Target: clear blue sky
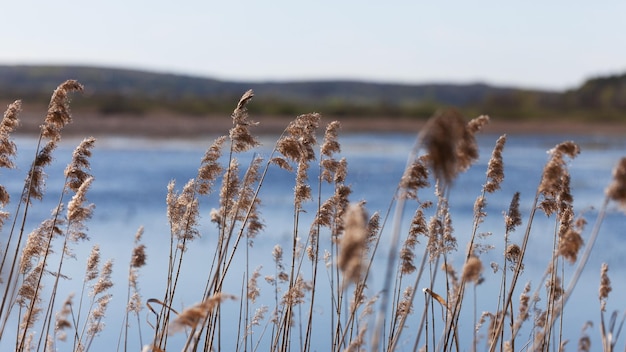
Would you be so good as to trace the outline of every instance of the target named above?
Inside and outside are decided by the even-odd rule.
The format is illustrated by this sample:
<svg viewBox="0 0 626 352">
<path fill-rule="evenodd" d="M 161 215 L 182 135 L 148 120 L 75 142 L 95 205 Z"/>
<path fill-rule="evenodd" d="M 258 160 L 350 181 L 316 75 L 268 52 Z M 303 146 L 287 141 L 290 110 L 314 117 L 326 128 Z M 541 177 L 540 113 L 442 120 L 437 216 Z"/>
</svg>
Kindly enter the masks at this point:
<svg viewBox="0 0 626 352">
<path fill-rule="evenodd" d="M 121 0 L 93 1 L 64 0 L 46 1 L 14 0 L 1 4 L 0 36 L 3 48 L 0 52 L 0 64 L 75 64 L 130 68 L 240 80 L 353 79 L 408 83 L 444 82 L 449 83 L 481 82 L 537 88 L 562 89 L 575 86 L 592 76 L 626 72 L 626 0 L 589 1 L 436 1 L 285 1 L 281 0 L 249 1 L 145 1 Z"/>
</svg>

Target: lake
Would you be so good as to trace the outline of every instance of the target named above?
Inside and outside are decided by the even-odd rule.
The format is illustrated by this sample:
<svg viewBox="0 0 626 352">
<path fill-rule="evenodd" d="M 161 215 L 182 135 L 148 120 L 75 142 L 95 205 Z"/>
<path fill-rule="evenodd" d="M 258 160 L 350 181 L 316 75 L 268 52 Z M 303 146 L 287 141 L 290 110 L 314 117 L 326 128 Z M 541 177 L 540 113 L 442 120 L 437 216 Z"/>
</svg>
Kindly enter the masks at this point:
<svg viewBox="0 0 626 352">
<path fill-rule="evenodd" d="M 57 308 L 71 290 L 80 293 L 86 258 L 93 244 L 99 244 L 103 258 L 114 258 L 113 299 L 106 315 L 106 330 L 94 341 L 93 351 L 110 351 L 118 339 L 125 307 L 128 267 L 135 233 L 141 225 L 145 230 L 143 241 L 147 247 L 147 265 L 140 270 L 139 284 L 143 298 L 162 298 L 169 247 L 169 228 L 166 215 L 167 184 L 174 178 L 178 191 L 191 178 L 195 177 L 202 156 L 213 140 L 160 140 L 109 137 L 98 140 L 91 159 L 94 182 L 87 199 L 96 205 L 93 217 L 87 224 L 90 243 L 80 243 L 75 249 L 77 260 L 69 260 L 64 273 L 74 279 L 62 282 Z M 513 194 L 521 191 L 521 207 L 524 223 L 512 236 L 511 241 L 520 241 L 547 156 L 546 151 L 565 140 L 574 139 L 581 148 L 581 154 L 569 164 L 576 212 L 584 215 L 589 224 L 582 235 L 586 241 L 604 198 L 604 190 L 611 180 L 611 171 L 619 159 L 626 154 L 626 140 L 622 137 L 546 135 L 510 135 L 503 152 L 505 177 L 501 190 L 487 197 L 487 217 L 478 232 L 492 232 L 488 241 L 496 247 L 483 258 L 485 283 L 477 287 L 477 312 L 494 311 L 500 275 L 489 270 L 489 262 L 501 258 L 504 227 L 502 213 L 507 210 Z M 389 205 L 415 139 L 414 134 L 351 134 L 339 137 L 342 148 L 341 156 L 348 160 L 348 183 L 352 188 L 351 202 L 366 200 L 367 211 L 384 213 Z M 609 264 L 613 287 L 607 311 L 624 309 L 620 296 L 626 292 L 626 263 L 624 233 L 625 217 L 611 204 L 597 243 L 578 285 L 565 310 L 564 337 L 570 339 L 569 347 L 576 346 L 581 329 L 587 320 L 593 320 L 592 342 L 598 346 L 599 307 L 598 294 L 600 265 L 603 261 Z M 286 251 L 291 247 L 294 175 L 275 167 L 270 169 L 259 196 L 262 202 L 261 214 L 267 226 L 250 247 L 250 270 L 262 265 L 261 276 L 273 274 L 272 248 L 280 243 Z M 473 219 L 473 206 L 484 182 L 487 163 L 498 135 L 478 135 L 481 155 L 479 161 L 456 180 L 450 194 L 450 211 L 459 249 L 451 257 L 456 269 L 460 270 Z M 201 202 L 201 238 L 191 243 L 186 254 L 176 310 L 201 301 L 218 230 L 210 220 L 210 210 L 219 206 L 216 192 Z M 534 223 L 525 264 L 525 270 L 518 285 L 520 292 L 526 282 L 531 281 L 534 290 L 550 259 L 555 220 L 539 213 Z M 42 202 L 34 202 L 25 232 L 30 232 L 39 222 L 47 218 L 58 200 L 63 183 L 63 171 L 79 141 L 66 139 L 55 153 L 55 162 L 47 170 L 47 193 Z M 35 139 L 21 137 L 16 140 L 18 147 L 18 170 L 1 170 L 0 181 L 17 200 L 34 151 Z M 384 232 L 366 295 L 372 296 L 381 290 L 391 229 L 389 225 Z M 413 329 L 418 326 L 424 299 L 418 293 L 413 313 L 400 342 L 399 350 L 412 350 Z M 239 296 L 245 266 L 240 263 L 233 269 L 223 291 Z M 330 344 L 328 329 L 322 322 L 317 330 L 313 350 L 328 351 Z M 271 286 L 260 280 L 261 297 L 251 310 L 266 304 L 273 308 L 274 295 Z M 470 295 L 461 322 L 466 335 L 461 340 L 471 344 L 472 318 Z M 331 311 L 327 299 L 316 299 L 315 311 L 322 321 L 328 321 Z M 308 234 L 311 216 L 315 214 L 315 203 L 307 203 L 299 231 Z M 222 350 L 233 350 L 236 329 L 225 329 L 222 336 Z M 262 145 L 255 152 L 267 158 L 276 139 L 263 136 Z M 144 344 L 150 339 L 149 313 L 144 309 L 141 315 Z M 223 310 L 236 312 L 229 318 L 236 327 L 239 302 L 225 302 Z M 174 336 L 169 345 L 170 350 L 180 350 L 183 338 Z M 253 153 L 238 156 L 243 169 L 249 164 Z M 9 348 L 13 340 L 6 337 L 0 344 L 3 350 Z M 416 203 L 408 203 L 406 213 L 409 218 L 415 210 Z M 317 195 L 316 174 L 311 173 L 313 193 Z M 131 350 L 137 350 L 139 345 L 136 335 L 131 342 Z M 255 328 L 254 341 L 263 329 L 263 324 Z M 435 200 L 431 192 L 419 196 L 424 199 Z M 529 332 L 525 330 L 519 341 L 527 341 Z M 330 187 L 325 185 L 323 196 L 330 195 Z M 566 265 L 565 283 L 572 267 Z M 3 236 L 3 244 L 9 227 L 5 225 Z M 422 253 L 423 244 L 418 244 L 417 253 Z M 14 211 L 13 202 L 5 210 Z M 423 280 L 418 290 L 428 285 Z M 136 331 L 135 320 L 130 331 Z M 299 337 L 294 334 L 295 347 Z"/>
</svg>

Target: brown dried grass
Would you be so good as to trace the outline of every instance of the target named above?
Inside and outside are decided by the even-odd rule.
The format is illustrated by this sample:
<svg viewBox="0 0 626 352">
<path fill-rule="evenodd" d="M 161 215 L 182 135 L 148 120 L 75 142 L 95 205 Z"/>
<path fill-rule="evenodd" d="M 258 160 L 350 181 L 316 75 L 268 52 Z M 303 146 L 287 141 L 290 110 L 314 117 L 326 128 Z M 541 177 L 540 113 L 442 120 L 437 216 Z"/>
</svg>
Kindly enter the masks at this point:
<svg viewBox="0 0 626 352">
<path fill-rule="evenodd" d="M 467 345 L 459 331 L 461 314 L 467 314 L 466 284 L 472 283 L 475 295 L 493 295 L 493 310 L 474 317 L 476 328 L 471 349 L 514 350 L 524 343 L 537 350 L 563 346 L 563 310 L 587 261 L 610 202 L 626 208 L 626 158 L 619 161 L 588 240 L 583 240 L 585 219 L 576 216 L 567 161 L 581 152 L 575 142 L 563 142 L 550 151 L 520 246 L 508 238 L 523 222 L 519 193 L 515 193 L 503 220 L 506 235 L 498 263 L 490 264 L 502 282 L 500 292 L 481 292 L 479 286 L 485 279 L 483 257 L 493 246 L 479 229 L 490 212 L 488 196 L 499 190 L 505 175 L 504 153 L 506 134 L 497 139 L 474 205 L 473 228 L 460 230 L 472 233 L 465 253 L 459 253 L 450 201 L 455 179 L 478 160 L 477 133 L 486 129 L 489 118 L 484 115 L 467 122 L 457 110 L 443 110 L 425 125 L 391 202 L 398 206 L 397 215 L 410 203 L 417 209 L 408 226 L 393 225 L 405 242 L 391 245 L 383 285 L 372 291 L 373 274 L 381 272 L 374 265 L 390 211 L 367 218 L 364 201 L 351 203 L 347 160 L 340 157 L 339 122 L 328 123 L 321 146 L 316 143 L 321 114 L 303 114 L 287 125 L 267 162 L 255 157 L 241 177 L 237 155 L 259 146 L 246 108 L 253 96 L 252 90 L 244 93 L 233 112 L 229 136 L 218 137 L 202 157 L 197 175 L 178 192 L 174 181 L 168 186 L 167 205 L 171 239 L 163 299 L 140 297 L 139 270 L 147 264 L 146 245 L 141 243 L 142 228 L 137 232 L 129 263 L 127 304 L 121 337 L 125 349 L 129 348 L 129 313 L 136 315 L 138 328 L 147 325 L 152 336 L 145 350 L 160 351 L 176 349 L 169 341 L 172 333 L 187 331 L 184 350 L 220 350 L 224 324 L 236 325 L 240 333 L 234 345 L 237 350 L 257 350 L 263 341 L 270 350 L 313 350 L 320 331 L 317 304 L 330 306 L 329 350 L 337 351 L 346 349 L 395 350 L 404 338 L 416 348 L 455 350 Z M 93 205 L 86 201 L 93 178 L 89 170 L 95 138 L 87 138 L 77 148 L 66 170 L 63 194 L 73 192 L 72 197 L 62 198 L 50 218 L 28 236 L 11 228 L 0 268 L 5 287 L 0 314 L 0 338 L 7 324 L 16 323 L 16 350 L 53 348 L 71 335 L 73 351 L 89 350 L 104 328 L 113 285 L 111 259 L 101 264 L 99 246 L 94 246 L 86 262 L 85 283 L 77 305 L 70 295 L 54 315 L 59 278 L 63 278 L 64 256 L 73 256 L 71 246 L 88 239 L 85 223 L 92 215 Z M 264 229 L 259 196 L 268 168 L 275 165 L 294 174 L 292 248 L 273 247 L 275 266 L 268 276 L 257 266 L 251 270 L 250 250 Z M 69 94 L 83 89 L 77 81 L 67 81 L 55 89 L 40 132 L 40 141 L 17 208 L 25 222 L 31 201 L 45 197 L 45 170 L 52 161 L 63 128 L 70 123 Z M 210 213 L 218 230 L 208 273 L 199 274 L 196 267 L 191 274 L 206 286 L 199 303 L 177 312 L 178 280 L 190 270 L 183 265 L 190 242 L 200 237 L 200 198 L 210 196 L 216 183 L 221 182 L 217 209 Z M 537 208 L 554 217 L 554 255 L 546 261 L 546 274 L 536 286 L 547 288 L 543 302 L 527 283 L 515 303 L 516 285 L 525 268 L 525 256 Z M 12 168 L 16 147 L 10 136 L 19 124 L 20 101 L 10 104 L 0 125 L 0 167 Z M 601 269 L 599 291 L 602 347 L 612 351 L 619 333 L 614 324 L 603 324 L 611 285 L 606 264 Z M 222 291 L 223 283 L 241 272 L 245 272 L 238 322 L 224 316 L 221 304 L 238 298 Z M 300 218 L 306 203 L 316 203 L 316 213 L 306 236 L 302 236 Z M 272 287 L 275 307 L 256 306 L 264 292 L 261 277 Z M 324 268 L 330 288 L 330 301 L 319 304 L 322 276 Z M 379 302 L 377 326 L 371 326 L 366 319 L 374 312 L 373 303 Z M 310 169 L 315 165 L 320 171 L 317 185 L 309 183 Z M 491 319 L 485 339 L 481 342 L 477 333 L 487 319 Z M 584 330 L 579 349 L 590 350 L 591 340 Z M 424 287 L 424 308 L 415 303 L 417 288 Z M 11 204 L 6 190 L 0 187 L 0 205 Z M 139 319 L 143 306 L 150 308 L 148 325 Z M 577 265 L 571 277 L 563 276 L 565 264 Z M 526 327 L 535 337 L 520 341 L 520 332 Z M 50 297 L 44 296 L 43 283 L 53 281 Z M 332 187 L 329 198 L 322 199 L 322 187 Z M 63 244 L 60 251 L 52 250 L 57 237 Z M 60 258 L 56 269 L 49 264 L 52 258 Z M 234 262 L 243 254 L 245 266 Z M 384 344 L 378 337 L 379 333 L 389 337 Z M 436 279 L 439 270 L 445 271 L 443 279 Z M 264 326 L 260 336 L 254 330 Z M 60 212 L 67 203 L 67 213 Z"/>
</svg>

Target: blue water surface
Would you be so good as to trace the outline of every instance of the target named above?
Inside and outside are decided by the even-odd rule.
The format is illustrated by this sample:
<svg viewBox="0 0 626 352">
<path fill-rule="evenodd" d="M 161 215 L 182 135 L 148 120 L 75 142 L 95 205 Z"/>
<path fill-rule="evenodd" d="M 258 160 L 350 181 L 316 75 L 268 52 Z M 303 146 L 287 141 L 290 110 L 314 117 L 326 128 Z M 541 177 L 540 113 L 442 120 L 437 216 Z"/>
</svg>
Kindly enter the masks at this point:
<svg viewBox="0 0 626 352">
<path fill-rule="evenodd" d="M 175 180 L 178 191 L 190 179 L 195 177 L 201 159 L 212 140 L 158 140 L 108 137 L 98 140 L 90 161 L 95 179 L 87 198 L 96 206 L 93 217 L 87 224 L 90 241 L 75 246 L 76 259 L 70 259 L 64 273 L 72 279 L 62 281 L 58 308 L 67 293 L 81 291 L 85 259 L 94 243 L 100 244 L 102 257 L 114 259 L 113 299 L 107 313 L 106 330 L 95 340 L 92 350 L 111 351 L 111 343 L 117 344 L 126 303 L 128 268 L 135 232 L 142 225 L 145 231 L 143 242 L 147 245 L 148 265 L 140 270 L 141 295 L 145 298 L 162 298 L 170 243 L 165 198 L 169 181 Z M 604 190 L 611 180 L 611 171 L 619 159 L 626 154 L 626 140 L 617 137 L 546 135 L 510 135 L 504 149 L 505 179 L 500 190 L 487 196 L 487 217 L 478 232 L 492 235 L 480 241 L 496 247 L 483 257 L 485 282 L 476 289 L 477 312 L 495 311 L 500 274 L 490 271 L 489 261 L 500 262 L 503 249 L 503 216 L 515 192 L 520 192 L 524 223 L 510 238 L 514 243 L 521 240 L 542 170 L 548 157 L 547 151 L 562 141 L 574 138 L 581 148 L 581 154 L 569 164 L 576 211 L 590 222 L 582 236 L 587 240 L 604 197 Z M 348 160 L 348 183 L 352 188 L 351 202 L 365 201 L 370 215 L 376 211 L 385 216 L 415 140 L 415 134 L 352 134 L 339 137 L 343 151 L 337 156 Z M 591 320 L 598 324 L 599 312 L 598 291 L 600 264 L 609 263 L 615 297 L 609 300 L 609 310 L 625 308 L 618 296 L 626 291 L 626 268 L 624 232 L 625 218 L 612 203 L 598 241 L 574 294 L 568 304 L 564 336 L 575 346 L 584 322 Z M 275 273 L 271 253 L 275 244 L 283 245 L 286 255 L 291 246 L 293 230 L 293 174 L 274 167 L 269 170 L 259 196 L 262 202 L 261 213 L 266 226 L 250 248 L 248 269 L 240 254 L 223 290 L 240 297 L 243 273 L 261 267 L 262 276 Z M 488 160 L 498 135 L 479 135 L 480 158 L 474 166 L 455 181 L 450 194 L 450 210 L 459 250 L 451 254 L 449 259 L 460 272 L 472 225 L 474 203 L 484 183 Z M 201 300 L 217 238 L 217 229 L 210 219 L 210 209 L 219 207 L 217 191 L 201 201 L 200 238 L 189 244 L 175 309 L 187 307 Z M 518 285 L 519 289 L 527 282 L 545 298 L 545 287 L 536 287 L 550 260 L 555 220 L 539 213 L 533 224 L 525 272 Z M 64 140 L 55 154 L 55 161 L 47 170 L 47 193 L 43 201 L 33 203 L 26 228 L 27 234 L 48 216 L 58 201 L 64 180 L 63 170 L 79 140 Z M 0 181 L 17 201 L 37 140 L 24 137 L 16 141 L 19 148 L 18 169 L 1 172 Z M 329 321 L 332 314 L 329 295 L 322 293 L 316 298 L 315 311 L 320 321 L 314 341 L 314 350 L 322 351 L 330 349 Z M 380 292 L 389 248 L 391 225 L 387 226 L 383 234 L 366 294 L 370 297 Z M 423 304 L 422 288 L 429 284 L 422 280 L 411 317 L 398 350 L 412 350 L 414 334 L 411 330 L 418 326 Z M 268 158 L 276 138 L 262 137 L 262 147 L 239 156 L 241 168 L 245 168 L 255 154 Z M 472 302 L 465 304 L 461 322 L 462 340 L 471 344 L 473 325 Z M 268 320 L 274 305 L 273 288 L 260 279 L 261 296 L 251 311 L 263 305 L 269 305 Z M 317 203 L 306 203 L 299 229 L 300 240 L 305 241 Z M 239 301 L 224 303 L 224 326 L 237 326 Z M 222 332 L 222 350 L 233 350 L 237 329 L 229 328 Z M 151 329 L 145 322 L 154 320 L 144 308 L 141 316 L 144 345 L 151 336 Z M 317 196 L 317 166 L 313 166 L 309 175 L 314 195 Z M 184 336 L 173 336 L 169 349 L 180 350 Z M 408 202 L 405 214 L 405 224 L 417 207 L 417 202 Z M 321 263 L 322 276 L 320 292 L 328 288 L 327 271 Z M 131 350 L 139 350 L 139 340 L 135 332 L 130 342 Z M 432 188 L 419 195 L 422 200 L 434 200 Z M 333 186 L 323 185 L 322 199 L 331 194 Z M 255 327 L 254 342 L 258 338 L 265 325 Z M 529 331 L 524 331 L 521 341 L 531 339 Z M 425 238 L 416 251 L 420 260 Z M 328 233 L 323 232 L 320 240 L 329 243 Z M 0 346 L 7 348 L 8 339 L 2 339 Z M 269 343 L 266 331 L 261 346 Z M 299 336 L 295 333 L 293 343 L 297 347 Z M 571 275 L 573 267 L 566 265 L 567 273 Z M 135 320 L 131 325 L 131 331 L 136 332 Z M 4 210 L 12 211 L 13 202 Z M 9 228 L 5 225 L 2 239 Z M 443 283 L 443 273 L 437 281 Z"/>
</svg>

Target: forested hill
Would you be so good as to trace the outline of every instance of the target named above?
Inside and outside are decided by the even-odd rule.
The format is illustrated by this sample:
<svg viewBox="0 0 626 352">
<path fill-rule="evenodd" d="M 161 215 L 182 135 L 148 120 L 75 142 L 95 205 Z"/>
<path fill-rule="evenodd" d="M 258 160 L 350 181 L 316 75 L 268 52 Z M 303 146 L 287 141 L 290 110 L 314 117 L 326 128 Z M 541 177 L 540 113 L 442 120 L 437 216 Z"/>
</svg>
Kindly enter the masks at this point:
<svg viewBox="0 0 626 352">
<path fill-rule="evenodd" d="M 491 86 L 486 84 L 431 84 L 409 85 L 350 81 L 262 82 L 234 82 L 189 76 L 120 69 L 74 66 L 0 66 L 0 101 L 11 101 L 17 99 L 45 103 L 56 86 L 67 79 L 76 79 L 85 86 L 85 94 L 75 97 L 73 107 L 93 109 L 105 114 L 124 113 L 142 114 L 154 110 L 168 110 L 176 113 L 195 114 L 223 113 L 232 110 L 233 103 L 249 88 L 255 91 L 255 103 L 249 106 L 252 111 L 265 114 L 290 115 L 311 111 L 334 115 L 365 115 L 419 117 L 428 117 L 438 108 L 444 106 L 455 106 L 471 114 L 483 113 L 498 114 L 505 118 L 524 118 L 559 117 L 565 114 L 578 119 L 626 119 L 626 75 L 594 78 L 582 85 L 565 92 L 551 92 Z"/>
</svg>

